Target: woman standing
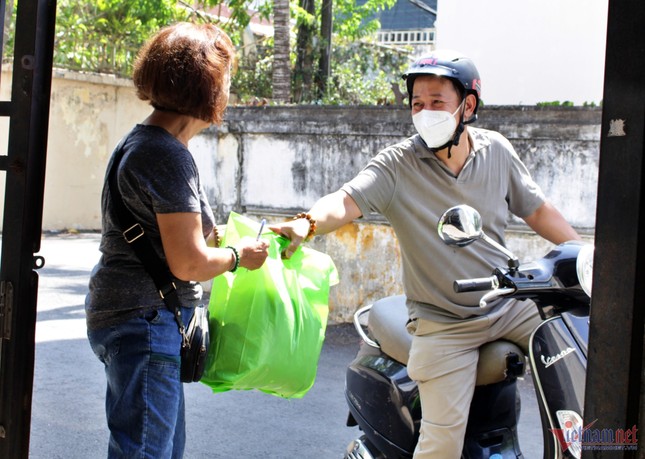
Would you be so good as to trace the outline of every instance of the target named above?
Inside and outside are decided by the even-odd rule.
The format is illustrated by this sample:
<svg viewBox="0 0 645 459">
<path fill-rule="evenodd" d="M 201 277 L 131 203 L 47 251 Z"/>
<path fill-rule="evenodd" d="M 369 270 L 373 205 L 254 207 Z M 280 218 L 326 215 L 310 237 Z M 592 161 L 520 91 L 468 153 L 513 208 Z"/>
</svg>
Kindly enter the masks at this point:
<svg viewBox="0 0 645 459">
<path fill-rule="evenodd" d="M 202 291 L 200 283 L 240 266 L 250 269 L 260 268 L 268 254 L 266 241 L 244 240 L 236 247 L 219 248 L 213 214 L 202 188 L 196 164 L 187 147 L 190 139 L 213 123 L 220 124 L 228 101 L 231 65 L 234 59 L 234 49 L 230 38 L 219 28 L 210 24 L 179 23 L 161 30 L 142 47 L 134 65 L 133 78 L 138 97 L 149 102 L 153 109 L 152 113 L 126 135 L 121 144 L 123 156 L 116 172 L 119 191 L 127 208 L 139 222 L 160 258 L 166 262 L 173 276 L 181 304 L 184 324 L 189 322 L 195 306 L 201 303 Z M 102 237 L 100 247 L 102 255 L 91 276 L 86 303 L 88 335 L 93 351 L 104 364 L 107 379 L 106 412 L 110 435 L 108 458 L 181 458 L 185 447 L 185 417 L 183 388 L 180 378 L 180 358 L 181 336 L 171 311 L 167 309 L 150 276 L 124 237 L 118 223 L 106 179 L 102 196 Z"/>
</svg>

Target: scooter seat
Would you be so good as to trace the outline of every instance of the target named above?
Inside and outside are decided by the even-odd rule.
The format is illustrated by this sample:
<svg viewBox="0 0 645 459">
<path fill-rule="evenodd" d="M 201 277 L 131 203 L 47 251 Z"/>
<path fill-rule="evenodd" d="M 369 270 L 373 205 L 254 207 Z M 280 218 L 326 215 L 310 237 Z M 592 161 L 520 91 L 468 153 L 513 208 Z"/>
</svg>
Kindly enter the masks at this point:
<svg viewBox="0 0 645 459">
<path fill-rule="evenodd" d="M 412 340 L 412 336 L 407 332 L 406 325 L 409 317 L 407 308 L 405 295 L 398 295 L 384 298 L 376 301 L 372 306 L 369 312 L 368 325 L 368 330 L 383 352 L 402 364 L 407 365 Z"/>
<path fill-rule="evenodd" d="M 406 328 L 409 316 L 404 295 L 385 297 L 375 302 L 369 312 L 368 327 L 371 336 L 379 345 L 383 352 L 402 364 L 407 366 L 412 339 Z M 512 376 L 517 377 L 522 375 L 524 371 L 525 356 L 521 349 L 513 343 L 502 340 L 485 343 L 480 349 L 480 354 L 478 364 L 476 385 L 487 385 L 505 380 Z"/>
</svg>

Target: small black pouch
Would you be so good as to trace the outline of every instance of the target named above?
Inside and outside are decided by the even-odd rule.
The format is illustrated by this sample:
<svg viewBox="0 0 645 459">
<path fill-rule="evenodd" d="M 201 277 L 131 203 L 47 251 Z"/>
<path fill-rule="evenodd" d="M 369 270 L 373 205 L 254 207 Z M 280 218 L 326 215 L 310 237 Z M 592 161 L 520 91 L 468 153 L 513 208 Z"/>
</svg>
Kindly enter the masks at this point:
<svg viewBox="0 0 645 459">
<path fill-rule="evenodd" d="M 207 352 L 210 344 L 209 325 L 209 313 L 207 308 L 203 305 L 197 306 L 185 332 L 187 342 L 182 344 L 181 355 L 181 382 L 198 382 L 201 378 L 204 372 Z"/>
</svg>

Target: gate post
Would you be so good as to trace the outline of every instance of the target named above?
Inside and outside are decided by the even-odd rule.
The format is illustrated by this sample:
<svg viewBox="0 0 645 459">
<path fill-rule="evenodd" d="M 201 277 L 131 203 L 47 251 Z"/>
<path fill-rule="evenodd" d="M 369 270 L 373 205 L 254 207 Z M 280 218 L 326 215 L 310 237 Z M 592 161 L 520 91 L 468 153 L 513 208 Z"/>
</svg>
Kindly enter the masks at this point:
<svg viewBox="0 0 645 459">
<path fill-rule="evenodd" d="M 21 0 L 17 6 L 11 100 L 7 102 L 0 102 L 0 116 L 9 118 L 9 132 L 7 156 L 0 156 L 0 170 L 6 172 L 5 198 L 2 232 L 2 248 L 0 262 L 0 458 L 28 458 L 35 351 L 35 333 L 38 279 L 36 271 L 45 261 L 35 254 L 40 248 L 52 67 L 56 4 L 56 0 Z"/>
<path fill-rule="evenodd" d="M 643 397 L 645 381 L 643 360 L 645 295 L 645 199 L 643 154 L 645 150 L 645 36 L 642 25 L 645 21 L 645 3 L 641 0 L 609 0 L 609 6 L 599 172 L 598 201 L 596 220 L 594 272 L 590 327 L 589 354 L 585 401 L 584 425 L 594 422 L 593 428 L 615 433 L 645 426 Z M 587 445 L 583 458 L 628 457 L 645 458 L 644 436 L 632 430 L 632 443 L 614 450 L 602 449 L 602 445 Z M 642 442 L 634 442 L 639 436 Z"/>
</svg>

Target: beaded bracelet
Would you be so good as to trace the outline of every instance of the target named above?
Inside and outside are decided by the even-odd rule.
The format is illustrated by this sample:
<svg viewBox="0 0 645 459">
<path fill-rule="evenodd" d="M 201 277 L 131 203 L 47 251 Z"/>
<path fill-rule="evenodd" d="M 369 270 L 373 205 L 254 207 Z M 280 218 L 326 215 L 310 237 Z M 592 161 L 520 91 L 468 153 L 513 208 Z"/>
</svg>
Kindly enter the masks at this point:
<svg viewBox="0 0 645 459">
<path fill-rule="evenodd" d="M 214 247 L 219 247 L 221 241 L 218 230 L 218 229 L 216 225 L 213 228 L 213 235 Z"/>
<path fill-rule="evenodd" d="M 232 250 L 234 257 L 234 264 L 232 268 L 228 271 L 234 273 L 237 269 L 239 266 L 240 261 L 240 257 L 238 251 L 234 247 L 230 246 L 226 246 L 226 248 Z"/>
<path fill-rule="evenodd" d="M 302 212 L 297 214 L 297 215 L 293 217 L 293 220 L 304 219 L 308 220 L 309 224 L 309 231 L 306 237 L 305 236 L 305 240 L 309 240 L 315 233 L 317 228 L 316 222 L 317 221 L 312 218 L 310 214 Z"/>
</svg>

